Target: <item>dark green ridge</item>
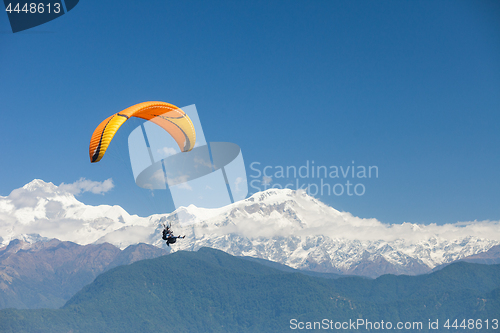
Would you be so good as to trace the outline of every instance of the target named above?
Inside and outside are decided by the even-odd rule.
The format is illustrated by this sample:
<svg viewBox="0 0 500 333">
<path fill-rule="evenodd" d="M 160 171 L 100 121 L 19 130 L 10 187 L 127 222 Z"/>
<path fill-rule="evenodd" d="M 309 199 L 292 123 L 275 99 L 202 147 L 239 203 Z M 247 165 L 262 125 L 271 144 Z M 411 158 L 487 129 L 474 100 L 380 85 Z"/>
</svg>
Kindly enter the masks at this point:
<svg viewBox="0 0 500 333">
<path fill-rule="evenodd" d="M 332 279 L 309 276 L 295 271 L 287 272 L 263 265 L 258 262 L 232 256 L 221 251 L 205 248 L 195 252 L 181 251 L 154 259 L 143 260 L 130 265 L 117 267 L 99 276 L 67 302 L 65 306 L 56 310 L 18 310 L 8 309 L 0 311 L 0 332 L 294 332 L 290 327 L 290 319 L 306 322 L 321 321 L 325 319 L 342 322 L 362 318 L 373 321 L 422 321 L 424 332 L 428 332 L 428 320 L 439 320 L 443 332 L 442 324 L 448 319 L 500 319 L 500 265 L 484 265 L 464 263 L 453 264 L 436 273 L 412 277 L 386 275 L 374 280 L 355 277 Z M 484 327 L 480 330 L 467 330 L 467 332 L 490 332 Z M 359 332 L 359 330 L 343 330 L 343 332 Z"/>
</svg>

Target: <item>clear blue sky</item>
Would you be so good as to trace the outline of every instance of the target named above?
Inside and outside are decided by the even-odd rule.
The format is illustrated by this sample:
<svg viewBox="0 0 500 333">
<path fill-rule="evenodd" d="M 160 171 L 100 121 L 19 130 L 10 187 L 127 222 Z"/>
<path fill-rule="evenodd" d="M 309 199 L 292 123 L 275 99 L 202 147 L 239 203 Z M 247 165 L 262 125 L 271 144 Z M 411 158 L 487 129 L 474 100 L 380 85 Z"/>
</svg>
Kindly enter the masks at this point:
<svg viewBox="0 0 500 333">
<path fill-rule="evenodd" d="M 129 121 L 121 128 L 101 162 L 94 164 L 89 163 L 88 146 L 93 129 L 106 117 L 136 103 L 151 100 L 161 100 L 180 106 L 196 104 L 207 141 L 225 141 L 237 143 L 241 147 L 249 175 L 256 175 L 249 167 L 254 161 L 263 166 L 302 166 L 308 161 L 324 166 L 378 166 L 378 178 L 350 179 L 351 183 L 363 183 L 366 190 L 363 196 L 331 195 L 318 196 L 324 203 L 361 217 L 373 217 L 387 223 L 452 223 L 457 221 L 500 220 L 500 1 L 490 1 L 102 1 L 82 0 L 72 11 L 53 21 L 20 33 L 11 33 L 6 13 L 0 15 L 0 77 L 1 123 L 0 195 L 4 196 L 37 177 L 55 184 L 74 182 L 82 177 L 98 182 L 112 177 L 115 187 L 104 195 L 85 193 L 77 198 L 88 204 L 119 204 L 131 213 L 142 215 L 170 212 L 173 208 L 168 192 L 152 195 L 135 185 L 128 157 L 127 136 L 140 122 Z M 284 184 L 294 180 L 273 178 L 271 185 Z M 324 179 L 331 184 L 345 183 L 347 179 Z"/>
</svg>

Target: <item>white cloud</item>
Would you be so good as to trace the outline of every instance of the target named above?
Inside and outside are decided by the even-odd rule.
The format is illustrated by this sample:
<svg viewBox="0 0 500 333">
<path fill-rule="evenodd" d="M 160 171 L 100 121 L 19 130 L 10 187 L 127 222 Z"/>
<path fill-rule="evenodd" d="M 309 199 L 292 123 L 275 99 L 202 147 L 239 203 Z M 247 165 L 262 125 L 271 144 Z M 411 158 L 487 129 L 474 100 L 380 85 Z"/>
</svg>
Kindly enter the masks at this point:
<svg viewBox="0 0 500 333">
<path fill-rule="evenodd" d="M 210 161 L 203 158 L 201 158 L 197 156 L 195 156 L 194 159 L 195 164 L 201 165 L 206 167 L 211 168 L 213 167 Z"/>
<path fill-rule="evenodd" d="M 159 184 L 159 187 L 163 187 L 165 183 L 165 176 L 163 170 L 164 169 L 157 169 L 150 178 L 150 180 L 153 180 L 155 184 Z"/>
<path fill-rule="evenodd" d="M 62 183 L 58 186 L 58 190 L 76 195 L 86 192 L 91 192 L 95 194 L 103 194 L 111 190 L 114 186 L 112 179 L 110 178 L 102 182 L 88 180 L 84 178 L 80 178 L 79 180 L 73 183 L 69 184 Z"/>
<path fill-rule="evenodd" d="M 158 149 L 158 153 L 163 157 L 161 158 L 166 158 L 166 157 L 174 155 L 179 152 L 174 148 L 168 147 L 163 147 L 162 149 Z"/>
<path fill-rule="evenodd" d="M 237 191 L 241 191 L 240 187 L 239 189 L 239 184 L 243 182 L 245 180 L 241 177 L 237 177 L 235 180 L 234 185 L 235 183 L 235 190 Z"/>
<path fill-rule="evenodd" d="M 12 191 L 7 198 L 10 203 L 15 209 L 30 208 L 35 208 L 39 203 L 40 198 L 44 198 L 49 201 L 60 193 L 68 193 L 73 195 L 77 195 L 86 192 L 91 192 L 97 194 L 102 194 L 110 190 L 114 187 L 112 179 L 108 179 L 102 182 L 87 180 L 82 178 L 75 182 L 70 184 L 61 183 L 63 184 L 56 186 L 52 183 L 36 179 L 22 187 Z"/>
<path fill-rule="evenodd" d="M 271 177 L 263 176 L 262 180 L 261 184 L 262 182 L 262 185 L 268 185 L 272 182 L 272 178 Z"/>
<path fill-rule="evenodd" d="M 187 183 L 188 176 L 181 176 L 174 179 L 174 180 L 176 188 L 183 189 L 191 191 L 194 189 Z"/>
</svg>

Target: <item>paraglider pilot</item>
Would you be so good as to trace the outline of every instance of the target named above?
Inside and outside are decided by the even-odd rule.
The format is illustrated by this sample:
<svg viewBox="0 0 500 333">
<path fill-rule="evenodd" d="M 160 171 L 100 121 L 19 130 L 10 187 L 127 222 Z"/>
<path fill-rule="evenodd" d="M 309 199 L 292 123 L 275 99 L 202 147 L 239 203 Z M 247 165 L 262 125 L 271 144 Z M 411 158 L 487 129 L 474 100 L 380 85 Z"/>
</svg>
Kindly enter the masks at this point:
<svg viewBox="0 0 500 333">
<path fill-rule="evenodd" d="M 167 241 L 166 242 L 167 246 L 171 246 L 169 245 L 175 243 L 178 238 L 184 239 L 186 237 L 184 236 L 174 236 L 173 232 L 172 231 L 168 225 L 164 225 L 164 229 L 162 233 L 162 239 Z"/>
</svg>

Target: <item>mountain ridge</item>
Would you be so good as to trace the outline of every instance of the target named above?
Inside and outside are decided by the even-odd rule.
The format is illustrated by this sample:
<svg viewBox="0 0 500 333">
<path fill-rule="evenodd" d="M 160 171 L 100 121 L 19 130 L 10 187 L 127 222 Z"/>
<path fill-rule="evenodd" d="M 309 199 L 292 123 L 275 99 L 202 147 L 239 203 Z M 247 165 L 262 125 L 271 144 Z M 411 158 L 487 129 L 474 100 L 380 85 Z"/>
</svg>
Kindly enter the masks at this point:
<svg viewBox="0 0 500 333">
<path fill-rule="evenodd" d="M 386 225 L 377 220 L 356 217 L 347 212 L 340 212 L 301 191 L 273 189 L 257 193 L 249 198 L 218 209 L 206 209 L 193 206 L 183 207 L 170 214 L 157 214 L 146 217 L 130 215 L 120 206 L 89 206 L 78 201 L 73 194 L 66 191 L 64 186 L 35 180 L 20 189 L 14 190 L 8 197 L 0 197 L 0 227 L 3 246 L 15 238 L 28 242 L 35 242 L 55 238 L 84 245 L 89 244 L 109 243 L 123 249 L 132 244 L 143 243 L 167 249 L 160 237 L 162 227 L 159 222 L 171 223 L 175 232 L 188 236 L 171 247 L 171 251 L 195 250 L 205 246 L 223 250 L 231 254 L 265 259 L 281 263 L 294 268 L 334 274 L 353 274 L 374 277 L 389 273 L 414 275 L 430 272 L 434 267 L 486 251 L 496 245 L 500 245 L 500 223 L 495 221 L 472 222 L 442 225 L 419 225 L 406 222 L 400 224 Z"/>
<path fill-rule="evenodd" d="M 142 259 L 157 257 L 168 253 L 167 251 L 144 244 L 132 245 L 122 250 L 108 243 L 96 244 L 91 244 L 83 246 L 68 241 L 62 242 L 56 239 L 32 244 L 17 240 L 11 241 L 9 245 L 0 249 L 0 308 L 14 307 L 19 308 L 56 308 L 61 306 L 86 284 L 90 283 L 100 274 L 119 265 L 126 265 Z"/>
</svg>

